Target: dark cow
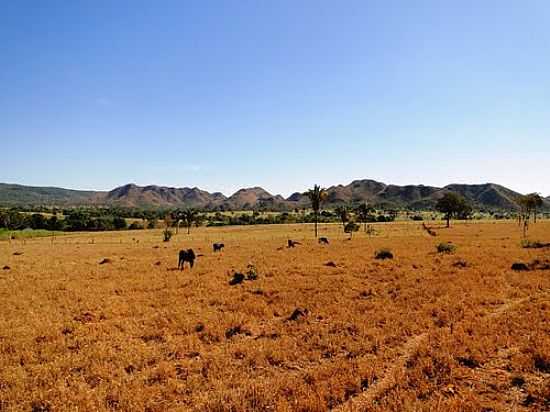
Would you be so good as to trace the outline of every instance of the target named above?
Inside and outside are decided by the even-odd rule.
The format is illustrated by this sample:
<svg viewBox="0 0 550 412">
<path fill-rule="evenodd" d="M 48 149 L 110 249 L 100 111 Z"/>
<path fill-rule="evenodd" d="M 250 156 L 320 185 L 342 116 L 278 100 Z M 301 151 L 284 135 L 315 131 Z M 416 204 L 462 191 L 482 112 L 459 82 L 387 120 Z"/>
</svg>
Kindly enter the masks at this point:
<svg viewBox="0 0 550 412">
<path fill-rule="evenodd" d="M 183 270 L 185 262 L 189 262 L 190 268 L 192 269 L 194 265 L 194 263 L 196 256 L 193 250 L 192 249 L 188 249 L 186 250 L 180 250 L 179 254 L 178 265 L 178 269 Z"/>
<path fill-rule="evenodd" d="M 222 249 L 223 249 L 225 245 L 222 243 L 214 243 L 213 246 L 213 251 L 215 252 L 222 251 Z"/>
<path fill-rule="evenodd" d="M 327 237 L 320 237 L 318 240 L 319 244 L 324 244 L 328 245 L 329 243 L 329 241 Z"/>
<path fill-rule="evenodd" d="M 301 243 L 290 239 L 288 241 L 288 248 L 293 248 L 297 245 L 301 245 Z"/>
</svg>

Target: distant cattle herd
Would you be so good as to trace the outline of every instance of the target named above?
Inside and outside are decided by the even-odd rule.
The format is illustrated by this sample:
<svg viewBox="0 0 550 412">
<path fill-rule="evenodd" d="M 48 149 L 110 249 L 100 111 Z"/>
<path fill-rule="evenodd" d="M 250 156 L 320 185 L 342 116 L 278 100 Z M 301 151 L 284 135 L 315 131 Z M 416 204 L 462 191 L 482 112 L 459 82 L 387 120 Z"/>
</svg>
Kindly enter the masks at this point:
<svg viewBox="0 0 550 412">
<path fill-rule="evenodd" d="M 192 249 L 185 249 L 179 251 L 178 258 L 178 270 L 184 270 L 185 263 L 188 262 L 191 270 L 197 257 L 202 255 L 196 255 Z M 221 252 L 225 248 L 225 244 L 217 242 L 212 245 L 213 252 Z M 302 244 L 299 242 L 288 238 L 287 245 L 288 248 L 293 248 Z M 323 244 L 328 245 L 329 241 L 327 237 L 320 237 L 318 240 L 319 244 Z"/>
</svg>

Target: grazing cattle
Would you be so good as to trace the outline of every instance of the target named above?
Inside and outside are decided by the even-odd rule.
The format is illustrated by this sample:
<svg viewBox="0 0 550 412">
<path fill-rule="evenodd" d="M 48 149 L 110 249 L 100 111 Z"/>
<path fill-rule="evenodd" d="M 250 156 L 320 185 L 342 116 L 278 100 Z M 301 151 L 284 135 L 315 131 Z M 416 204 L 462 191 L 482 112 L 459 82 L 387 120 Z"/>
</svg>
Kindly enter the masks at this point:
<svg viewBox="0 0 550 412">
<path fill-rule="evenodd" d="M 329 241 L 327 237 L 320 237 L 318 240 L 319 244 L 327 244 L 328 246 L 329 242 Z"/>
<path fill-rule="evenodd" d="M 213 251 L 215 252 L 222 251 L 223 247 L 224 249 L 224 244 L 222 243 L 214 243 L 213 246 Z"/>
<path fill-rule="evenodd" d="M 178 269 L 183 270 L 185 262 L 189 262 L 190 268 L 192 269 L 194 265 L 194 261 L 196 257 L 195 252 L 191 249 L 187 249 L 189 250 L 180 250 L 179 254 L 178 265 Z"/>
<path fill-rule="evenodd" d="M 301 245 L 301 243 L 290 239 L 288 241 L 288 248 L 293 248 L 297 245 Z"/>
</svg>

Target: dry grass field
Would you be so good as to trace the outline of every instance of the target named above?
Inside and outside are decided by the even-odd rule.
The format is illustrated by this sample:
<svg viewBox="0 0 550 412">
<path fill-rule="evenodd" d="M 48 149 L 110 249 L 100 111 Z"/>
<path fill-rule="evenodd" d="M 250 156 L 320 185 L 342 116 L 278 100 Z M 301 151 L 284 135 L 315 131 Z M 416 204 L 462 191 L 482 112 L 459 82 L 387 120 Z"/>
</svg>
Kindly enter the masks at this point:
<svg viewBox="0 0 550 412">
<path fill-rule="evenodd" d="M 0 411 L 174 411 L 482 411 L 550 410 L 550 269 L 550 248 L 525 249 L 520 246 L 520 230 L 514 222 L 459 223 L 450 229 L 436 226 L 437 237 L 429 236 L 418 223 L 375 224 L 380 234 L 370 237 L 359 231 L 350 242 L 337 225 L 321 225 L 321 233 L 332 239 L 328 247 L 315 243 L 311 225 L 200 228 L 162 243 L 161 230 L 87 234 L 0 242 Z M 177 271 L 177 251 L 191 247 L 200 255 L 193 270 Z M 530 226 L 530 239 L 550 242 L 550 221 Z M 229 282 L 234 271 L 246 273 L 248 264 L 255 267 L 259 278 L 231 286 Z M 395 259 L 374 260 L 375 250 L 385 247 L 392 249 Z M 436 244 L 446 241 L 456 245 L 455 253 L 437 254 Z M 511 271 L 513 262 L 533 263 L 528 271 Z M 210 245 L 219 240 L 226 244 L 224 252 L 213 254 Z M 286 238 L 298 239 L 303 245 L 286 249 Z"/>
</svg>

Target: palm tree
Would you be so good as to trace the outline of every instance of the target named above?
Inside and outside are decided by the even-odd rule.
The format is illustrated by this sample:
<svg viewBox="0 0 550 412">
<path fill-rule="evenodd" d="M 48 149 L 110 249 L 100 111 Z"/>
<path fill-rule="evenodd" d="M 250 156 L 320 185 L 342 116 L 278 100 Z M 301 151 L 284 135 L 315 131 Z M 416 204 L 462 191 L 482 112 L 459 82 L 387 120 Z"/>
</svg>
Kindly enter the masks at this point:
<svg viewBox="0 0 550 412">
<path fill-rule="evenodd" d="M 315 237 L 318 238 L 318 225 L 320 210 L 321 203 L 326 199 L 327 195 L 326 190 L 322 188 L 318 185 L 314 185 L 314 188 L 305 193 L 311 202 L 311 206 L 313 210 L 314 214 L 315 232 Z"/>
<path fill-rule="evenodd" d="M 179 215 L 184 224 L 187 228 L 187 233 L 190 234 L 190 229 L 193 224 L 198 222 L 200 216 L 198 211 L 194 209 L 185 209 L 179 213 Z"/>
</svg>

